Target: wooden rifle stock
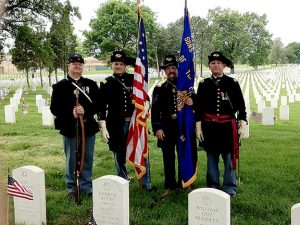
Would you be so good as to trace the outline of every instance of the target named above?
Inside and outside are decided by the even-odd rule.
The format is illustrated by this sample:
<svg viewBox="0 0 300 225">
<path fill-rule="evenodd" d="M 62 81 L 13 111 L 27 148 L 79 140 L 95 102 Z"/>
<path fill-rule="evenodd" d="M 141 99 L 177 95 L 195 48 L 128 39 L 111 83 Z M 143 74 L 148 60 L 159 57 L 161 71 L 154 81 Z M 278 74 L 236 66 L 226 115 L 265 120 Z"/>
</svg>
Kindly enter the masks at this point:
<svg viewBox="0 0 300 225">
<path fill-rule="evenodd" d="M 80 187 L 79 178 L 82 172 L 84 164 L 85 152 L 85 131 L 84 126 L 83 115 L 78 115 L 78 117 L 76 121 L 76 140 L 75 159 L 75 169 L 74 173 L 75 177 L 75 200 L 77 204 L 80 204 L 81 200 L 80 199 Z M 76 96 L 76 106 L 80 105 L 78 101 L 79 91 L 78 89 L 75 89 L 74 93 Z M 79 138 L 79 124 L 80 122 L 81 134 L 81 138 Z M 79 149 L 80 145 L 81 147 L 81 152 Z"/>
</svg>

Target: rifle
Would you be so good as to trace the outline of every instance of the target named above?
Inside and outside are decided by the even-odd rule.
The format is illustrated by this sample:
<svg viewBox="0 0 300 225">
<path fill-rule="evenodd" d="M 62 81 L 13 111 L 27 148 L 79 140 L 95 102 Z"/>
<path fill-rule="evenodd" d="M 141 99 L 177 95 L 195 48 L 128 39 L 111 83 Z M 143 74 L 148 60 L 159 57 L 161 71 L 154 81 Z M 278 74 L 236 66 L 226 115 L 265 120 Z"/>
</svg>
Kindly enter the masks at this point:
<svg viewBox="0 0 300 225">
<path fill-rule="evenodd" d="M 240 186 L 241 179 L 240 178 L 240 154 L 241 138 L 240 133 L 238 133 L 238 137 L 239 145 L 238 143 L 239 147 L 239 155 L 238 159 L 237 172 L 236 176 L 238 180 L 238 186 Z M 240 123 L 238 120 L 237 122 L 237 129 L 238 131 L 240 127 Z"/>
<path fill-rule="evenodd" d="M 83 119 L 83 115 L 79 114 L 76 120 L 76 134 L 75 153 L 75 169 L 74 173 L 75 179 L 75 202 L 79 205 L 81 201 L 80 198 L 80 187 L 79 178 L 83 169 L 85 152 L 85 133 Z M 80 105 L 78 100 L 79 96 L 79 90 L 75 88 L 74 93 L 76 97 L 76 106 Z M 79 123 L 80 121 L 81 133 L 81 138 L 80 140 L 79 133 Z M 81 151 L 79 150 L 81 145 Z"/>
</svg>

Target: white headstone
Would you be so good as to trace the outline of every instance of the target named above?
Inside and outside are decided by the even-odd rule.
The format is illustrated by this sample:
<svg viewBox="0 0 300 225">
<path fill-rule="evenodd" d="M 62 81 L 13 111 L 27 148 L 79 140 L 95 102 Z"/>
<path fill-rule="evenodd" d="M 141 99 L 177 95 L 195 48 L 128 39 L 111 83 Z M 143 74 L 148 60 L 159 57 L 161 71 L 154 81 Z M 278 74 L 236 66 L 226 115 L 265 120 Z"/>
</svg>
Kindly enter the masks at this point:
<svg viewBox="0 0 300 225">
<path fill-rule="evenodd" d="M 295 96 L 291 94 L 291 95 L 288 96 L 289 103 L 294 103 L 295 101 Z"/>
<path fill-rule="evenodd" d="M 54 123 L 54 119 L 52 114 L 50 110 L 50 106 L 43 106 L 42 109 L 42 125 L 47 126 L 52 126 Z"/>
<path fill-rule="evenodd" d="M 93 181 L 93 212 L 94 218 L 97 224 L 98 225 L 129 225 L 129 182 L 123 178 L 116 176 L 112 175 L 108 175 L 99 178 Z"/>
<path fill-rule="evenodd" d="M 300 203 L 296 203 L 298 204 L 294 204 L 291 209 L 291 225 L 300 225 Z"/>
<path fill-rule="evenodd" d="M 38 103 L 39 99 L 42 99 L 42 95 L 41 94 L 37 94 L 39 95 L 36 95 L 36 106 L 38 106 Z"/>
<path fill-rule="evenodd" d="M 208 188 L 199 188 L 189 193 L 188 198 L 188 225 L 230 225 L 230 196 L 226 193 L 222 191 L 216 189 Z"/>
<path fill-rule="evenodd" d="M 5 94 L 3 89 L 0 89 L 0 99 L 4 99 Z"/>
<path fill-rule="evenodd" d="M 34 83 L 32 86 L 32 91 L 35 92 L 36 92 L 36 85 Z"/>
<path fill-rule="evenodd" d="M 20 101 L 20 99 L 16 98 L 10 98 L 10 105 L 13 105 L 14 107 L 15 112 L 18 112 L 18 108 Z"/>
<path fill-rule="evenodd" d="M 257 105 L 258 109 L 258 112 L 261 113 L 262 113 L 263 109 L 266 107 L 265 102 L 264 100 L 260 100 L 258 103 L 258 107 Z"/>
<path fill-rule="evenodd" d="M 5 105 L 5 123 L 16 123 L 15 108 L 15 106 L 11 105 Z"/>
<path fill-rule="evenodd" d="M 300 101 L 300 94 L 298 93 L 296 93 L 295 97 L 295 101 Z"/>
<path fill-rule="evenodd" d="M 281 105 L 287 105 L 287 96 L 281 96 Z"/>
<path fill-rule="evenodd" d="M 271 102 L 271 107 L 274 108 L 278 108 L 278 103 L 276 99 L 272 99 Z"/>
<path fill-rule="evenodd" d="M 274 109 L 270 107 L 266 107 L 263 109 L 262 118 L 262 125 L 274 125 Z"/>
<path fill-rule="evenodd" d="M 45 105 L 46 107 L 46 99 L 40 98 L 42 99 L 37 99 L 37 103 L 38 113 L 42 113 L 42 109 Z"/>
<path fill-rule="evenodd" d="M 282 105 L 281 107 L 280 105 L 280 109 L 279 118 L 281 120 L 289 120 L 289 106 L 287 105 Z"/>
<path fill-rule="evenodd" d="M 14 202 L 15 222 L 16 224 L 33 225 L 42 225 L 46 224 L 46 209 L 45 186 L 45 179 L 44 170 L 38 167 L 34 166 L 25 166 L 13 170 L 12 173 L 13 178 L 17 180 L 20 183 L 29 191 L 33 194 L 33 200 L 29 200 L 21 198 L 14 197 Z"/>
<path fill-rule="evenodd" d="M 245 127 L 245 128 L 244 132 L 246 133 L 244 133 L 242 138 L 249 138 L 250 134 L 250 123 L 248 118 L 248 122 L 246 126 Z"/>
</svg>

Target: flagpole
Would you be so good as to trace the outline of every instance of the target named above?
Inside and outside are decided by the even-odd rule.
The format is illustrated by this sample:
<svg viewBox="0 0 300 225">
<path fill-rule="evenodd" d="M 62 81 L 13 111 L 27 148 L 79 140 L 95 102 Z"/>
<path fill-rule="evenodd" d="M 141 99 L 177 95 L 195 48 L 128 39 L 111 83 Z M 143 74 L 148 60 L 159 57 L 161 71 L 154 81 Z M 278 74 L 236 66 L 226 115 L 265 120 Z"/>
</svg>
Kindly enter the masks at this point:
<svg viewBox="0 0 300 225">
<path fill-rule="evenodd" d="M 9 225 L 9 198 L 10 198 L 8 194 L 7 199 L 7 213 L 6 211 L 7 215 L 7 225 Z M 7 180 L 9 178 L 10 172 L 9 167 L 6 169 L 8 169 L 8 173 Z"/>
<path fill-rule="evenodd" d="M 140 32 L 140 28 L 141 14 L 140 0 L 137 0 L 138 8 L 138 32 L 136 45 L 136 49 L 137 53 L 139 49 L 138 45 L 139 45 Z M 139 183 L 138 181 L 139 185 L 139 190 L 142 190 L 142 178 L 140 178 L 138 179 Z"/>
</svg>

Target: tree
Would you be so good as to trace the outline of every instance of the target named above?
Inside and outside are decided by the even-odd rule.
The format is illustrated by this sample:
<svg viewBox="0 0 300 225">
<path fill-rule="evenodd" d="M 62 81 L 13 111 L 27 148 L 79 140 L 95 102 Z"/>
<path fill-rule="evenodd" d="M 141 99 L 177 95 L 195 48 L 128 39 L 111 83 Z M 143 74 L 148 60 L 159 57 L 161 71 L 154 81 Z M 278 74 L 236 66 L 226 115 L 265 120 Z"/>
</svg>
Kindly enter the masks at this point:
<svg viewBox="0 0 300 225">
<path fill-rule="evenodd" d="M 244 26 L 249 38 L 249 41 L 247 41 L 247 46 L 244 46 L 243 54 L 245 57 L 247 63 L 254 68 L 258 68 L 259 65 L 263 65 L 268 63 L 268 56 L 272 42 L 271 38 L 271 34 L 266 30 L 267 21 L 266 19 L 266 15 L 259 16 L 254 13 L 245 13 L 244 16 L 245 24 Z"/>
<path fill-rule="evenodd" d="M 32 33 L 24 32 L 23 28 L 26 27 L 32 32 L 36 32 L 36 37 L 34 40 L 38 42 L 31 46 L 32 55 L 36 57 L 35 61 L 40 69 L 40 76 L 42 76 L 41 71 L 44 66 L 48 67 L 49 75 L 48 73 L 50 83 L 50 76 L 53 69 L 62 68 L 66 75 L 66 66 L 65 64 L 67 56 L 74 51 L 76 44 L 76 38 L 73 33 L 73 29 L 70 17 L 77 16 L 75 17 L 81 18 L 77 7 L 72 7 L 69 0 L 65 1 L 64 5 L 60 0 L 7 0 L 9 1 L 0 0 L 5 7 L 0 9 L 0 35 L 0 52 L 3 47 L 7 38 L 18 39 L 18 42 L 22 39 L 19 37 L 21 33 L 34 36 Z M 50 23 L 60 26 L 60 29 L 49 37 L 46 31 L 46 25 Z M 53 35 L 57 35 L 57 39 L 61 38 L 65 45 L 53 45 Z M 15 43 L 14 53 L 17 49 L 20 54 L 21 51 L 26 52 L 28 48 L 20 49 L 22 46 L 27 47 L 20 43 Z M 58 53 L 57 49 L 64 51 L 63 55 Z M 53 63 L 54 57 L 53 50 L 55 54 L 56 60 Z M 25 36 L 24 40 L 31 38 Z"/>
<path fill-rule="evenodd" d="M 33 27 L 37 26 L 38 27 L 45 25 L 49 19 L 55 17 L 59 17 L 61 10 L 62 3 L 58 0 L 0 0 L 1 5 L 0 12 L 0 46 L 6 45 L 5 40 L 9 38 L 15 38 L 18 33 L 19 28 L 25 25 Z"/>
<path fill-rule="evenodd" d="M 24 70 L 26 75 L 26 80 L 29 88 L 30 85 L 29 80 L 29 71 L 31 67 L 37 67 L 35 52 L 36 49 L 40 47 L 41 46 L 38 46 L 40 43 L 37 38 L 34 31 L 28 26 L 24 26 L 20 28 L 19 27 L 15 40 L 15 46 L 10 52 L 12 56 L 12 63 L 16 66 L 18 70 Z"/>
<path fill-rule="evenodd" d="M 138 33 L 137 12 L 137 4 L 126 0 L 127 1 L 119 0 L 109 0 L 105 3 L 100 5 L 100 7 L 97 11 L 97 17 L 91 20 L 90 23 L 91 30 L 83 32 L 86 38 L 84 42 L 84 47 L 89 50 L 88 54 L 100 59 L 108 61 L 112 51 L 116 49 L 124 49 L 128 54 L 132 56 L 136 54 L 136 42 Z M 149 61 L 153 61 L 155 58 L 155 53 L 154 38 L 158 30 L 155 20 L 154 14 L 149 7 L 143 6 L 141 11 L 144 19 L 148 48 Z"/>
<path fill-rule="evenodd" d="M 270 53 L 269 56 L 270 63 L 277 65 L 282 63 L 286 60 L 284 59 L 285 55 L 284 46 L 280 38 L 276 38 L 273 43 L 271 47 Z"/>
<path fill-rule="evenodd" d="M 204 60 L 204 56 L 207 56 L 213 49 L 212 42 L 211 44 L 212 31 L 210 27 L 209 21 L 203 18 L 199 17 L 192 17 L 191 20 L 191 27 L 194 44 L 196 55 L 196 63 L 197 61 L 197 56 L 199 57 L 200 65 L 200 76 L 202 76 L 203 72 L 203 62 L 207 62 L 207 60 Z"/>
<path fill-rule="evenodd" d="M 161 27 L 157 39 L 158 60 L 161 64 L 166 55 L 171 54 L 177 56 L 179 55 L 181 40 L 183 29 L 183 18 L 180 18 L 180 19 L 176 21 L 173 23 L 168 24 L 166 28 Z"/>
<path fill-rule="evenodd" d="M 288 62 L 289 63 L 300 64 L 300 43 L 294 42 L 289 44 L 288 44 L 286 48 L 285 49 L 285 54 L 287 58 Z"/>
<path fill-rule="evenodd" d="M 241 53 L 241 44 L 243 39 L 245 39 L 246 35 L 245 31 L 243 30 L 242 19 L 241 15 L 238 11 L 234 11 L 227 9 L 223 10 L 219 7 L 209 11 L 208 16 L 208 20 L 210 20 L 212 24 L 213 35 L 212 39 L 212 43 L 215 48 L 215 50 L 219 50 L 223 52 L 234 64 L 237 60 L 238 62 L 238 57 Z M 235 71 L 231 70 L 232 74 Z"/>
<path fill-rule="evenodd" d="M 212 28 L 214 32 L 212 42 L 216 50 L 220 50 L 232 60 L 233 64 L 238 62 L 247 63 L 255 67 L 262 64 L 266 63 L 265 59 L 266 59 L 269 51 L 271 40 L 271 36 L 266 29 L 266 25 L 267 23 L 265 15 L 259 16 L 254 13 L 249 13 L 241 14 L 237 11 L 226 9 L 223 10 L 219 7 L 209 11 L 208 18 L 212 24 Z M 233 73 L 234 69 L 232 68 L 231 72 Z"/>
<path fill-rule="evenodd" d="M 77 45 L 76 41 L 76 37 L 74 34 L 74 28 L 72 25 L 70 18 L 75 16 L 79 18 L 81 17 L 77 7 L 73 8 L 68 0 L 66 1 L 63 9 L 61 17 L 57 18 L 52 18 L 52 25 L 50 29 L 49 39 L 50 43 L 55 55 L 53 66 L 54 72 L 55 70 L 56 81 L 58 81 L 57 73 L 59 68 L 64 71 L 64 75 L 66 78 L 67 69 L 66 65 L 67 59 L 70 53 L 74 53 Z"/>
</svg>

